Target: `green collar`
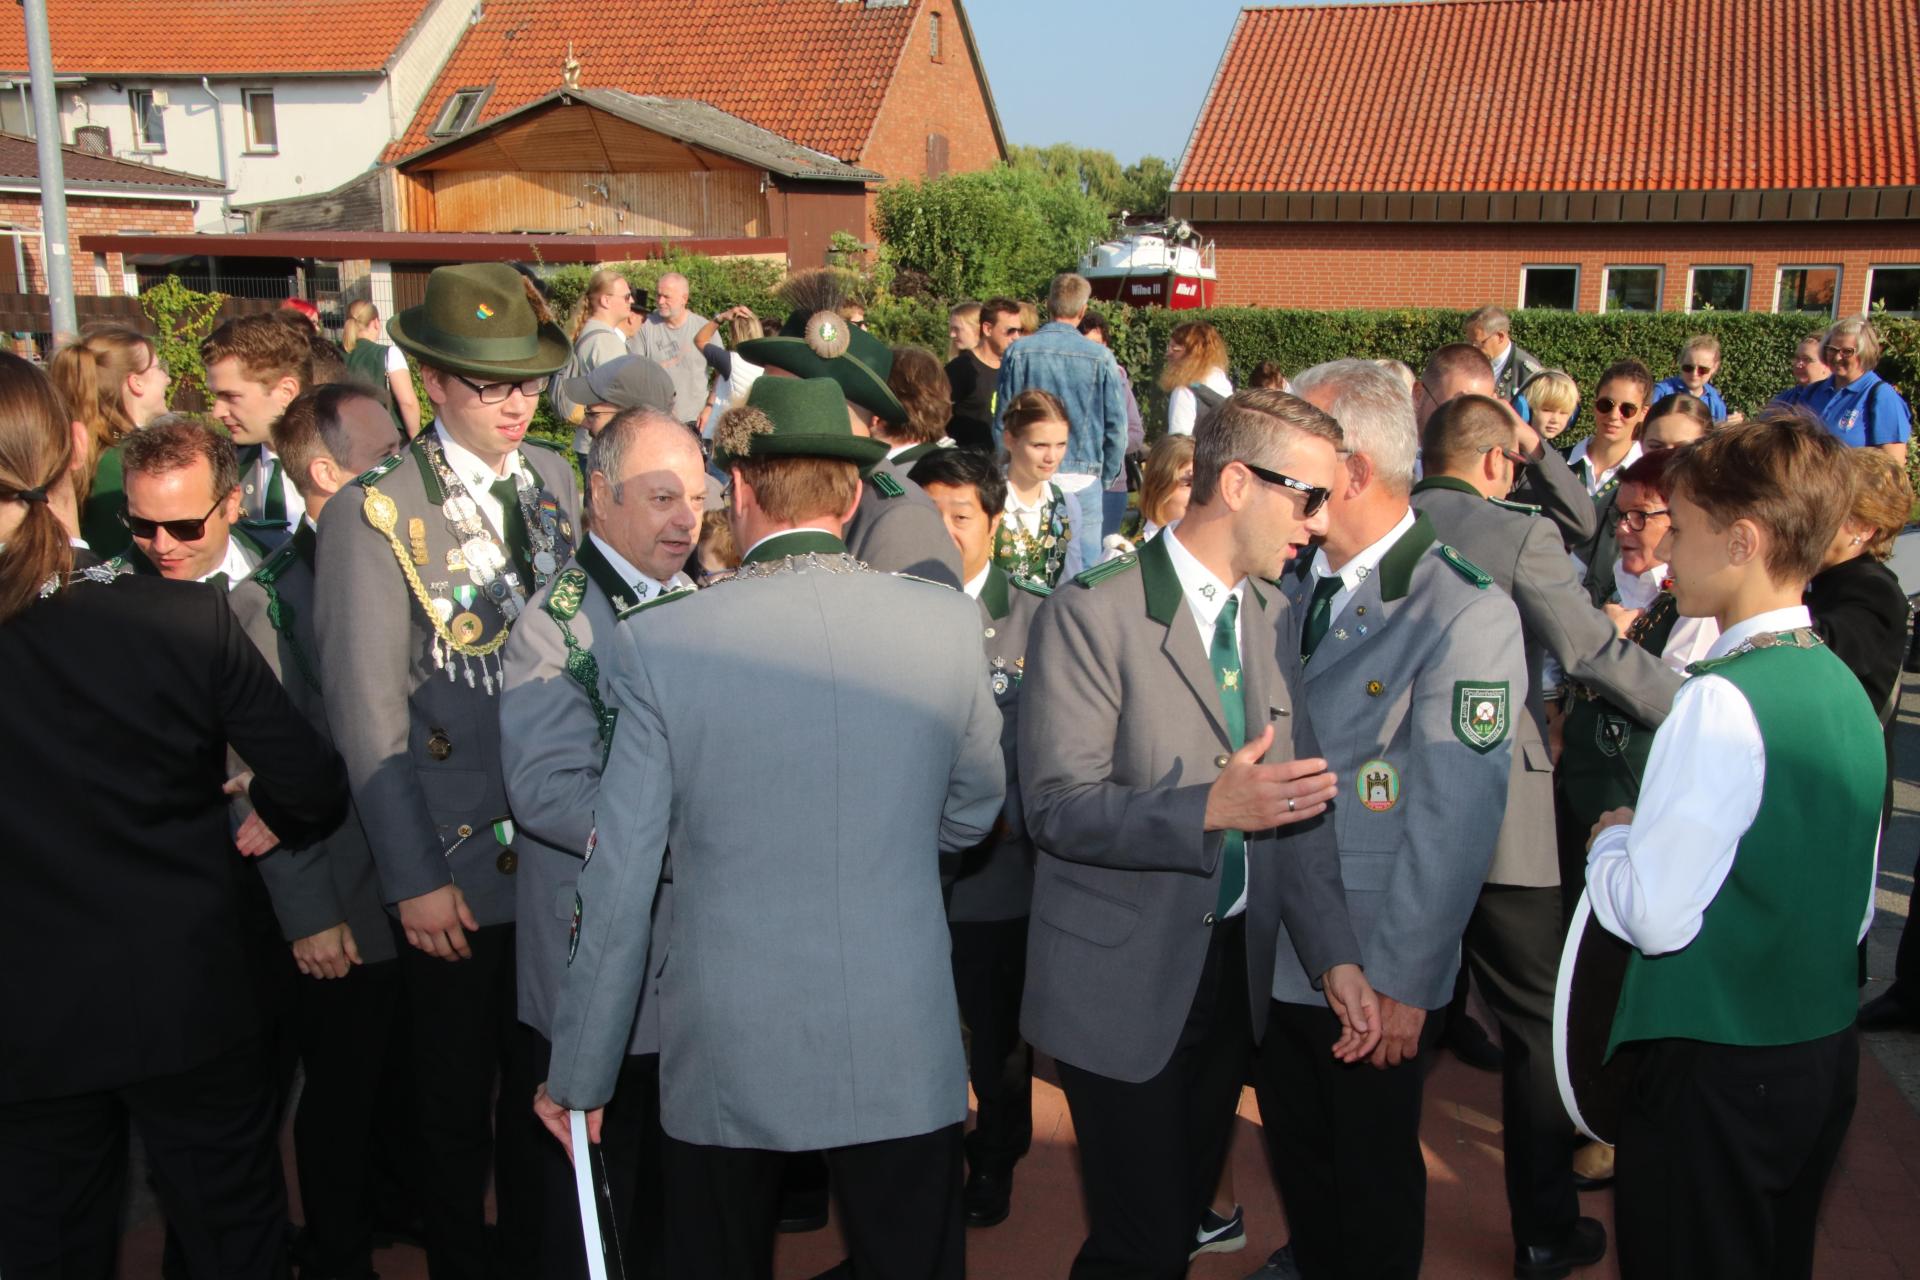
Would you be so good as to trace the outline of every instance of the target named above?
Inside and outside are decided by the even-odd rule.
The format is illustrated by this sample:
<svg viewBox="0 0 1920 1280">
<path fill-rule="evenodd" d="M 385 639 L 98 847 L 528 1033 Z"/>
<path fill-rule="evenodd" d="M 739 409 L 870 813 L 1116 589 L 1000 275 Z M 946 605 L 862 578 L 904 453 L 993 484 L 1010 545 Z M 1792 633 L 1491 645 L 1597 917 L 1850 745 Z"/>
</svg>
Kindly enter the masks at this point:
<svg viewBox="0 0 1920 1280">
<path fill-rule="evenodd" d="M 418 465 L 427 499 L 432 505 L 439 506 L 444 504 L 446 494 L 429 461 L 424 442 L 427 436 L 435 430 L 435 424 L 431 423 L 425 425 L 407 448 Z"/>
<path fill-rule="evenodd" d="M 1005 571 L 990 561 L 988 566 L 987 577 L 978 599 L 993 620 L 1005 619 L 1011 611 L 1009 578 Z"/>
<path fill-rule="evenodd" d="M 1477 499 L 1485 500 L 1485 495 L 1464 480 L 1448 475 L 1425 477 L 1411 489 L 1413 494 L 1431 491 L 1441 490 L 1465 493 Z"/>
<path fill-rule="evenodd" d="M 1141 567 L 1148 615 L 1163 626 L 1170 626 L 1184 597 L 1184 593 L 1165 542 L 1171 531 L 1163 530 L 1141 547 L 1137 554 Z M 1267 602 L 1252 578 L 1247 578 L 1247 592 L 1252 600 L 1263 610 Z"/>
<path fill-rule="evenodd" d="M 765 563 L 792 556 L 814 553 L 833 555 L 845 554 L 848 548 L 840 538 L 819 529 L 803 528 L 783 531 L 766 538 L 743 558 L 743 564 Z"/>
<path fill-rule="evenodd" d="M 574 560 L 601 590 L 613 605 L 616 615 L 638 603 L 631 588 L 602 552 L 592 536 L 582 538 L 575 550 Z"/>
<path fill-rule="evenodd" d="M 1414 523 L 1392 546 L 1381 559 L 1378 569 L 1382 602 L 1402 599 L 1408 594 L 1412 574 L 1419 561 L 1437 539 L 1437 533 L 1425 513 L 1417 513 Z"/>
</svg>

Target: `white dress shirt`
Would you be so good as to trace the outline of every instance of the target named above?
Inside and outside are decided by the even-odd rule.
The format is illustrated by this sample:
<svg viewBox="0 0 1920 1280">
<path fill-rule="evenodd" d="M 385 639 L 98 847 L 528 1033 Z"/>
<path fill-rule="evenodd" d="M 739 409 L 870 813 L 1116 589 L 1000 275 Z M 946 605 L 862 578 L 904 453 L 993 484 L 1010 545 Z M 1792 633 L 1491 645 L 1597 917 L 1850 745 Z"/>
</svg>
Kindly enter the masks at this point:
<svg viewBox="0 0 1920 1280">
<path fill-rule="evenodd" d="M 1247 580 L 1243 577 L 1230 588 L 1187 550 L 1177 538 L 1177 523 L 1164 531 L 1163 537 L 1186 603 L 1198 626 L 1203 653 L 1210 655 L 1216 624 L 1229 596 L 1237 599 L 1244 610 Z M 1245 666 L 1243 638 L 1244 625 L 1239 612 L 1235 614 L 1235 644 Z M 1247 892 L 1244 886 L 1241 895 L 1223 916 L 1230 917 L 1244 913 L 1247 905 Z M 1247 882 L 1250 886 L 1252 864 L 1250 856 L 1247 860 Z M 1250 717 L 1246 723 L 1249 730 L 1254 726 Z"/>
<path fill-rule="evenodd" d="M 683 572 L 677 573 L 664 583 L 646 574 L 631 564 L 608 542 L 598 537 L 597 533 L 589 532 L 588 537 L 597 547 L 609 564 L 635 594 L 637 601 L 646 601 L 657 597 L 669 591 L 693 586 L 692 580 Z"/>
<path fill-rule="evenodd" d="M 1332 569 L 1324 548 L 1316 550 L 1312 563 L 1312 575 L 1316 583 L 1336 574 L 1342 580 L 1342 587 L 1332 598 L 1329 620 L 1338 618 L 1361 584 L 1376 571 L 1382 559 L 1394 545 L 1415 523 L 1415 514 L 1410 507 L 1387 534 L 1352 557 L 1337 571 Z"/>
<path fill-rule="evenodd" d="M 449 467 L 467 491 L 500 540 L 503 550 L 507 545 L 503 506 L 491 492 L 490 485 L 511 475 L 517 479 L 524 465 L 518 450 L 508 456 L 506 472 L 497 472 L 483 459 L 457 442 L 436 419 L 433 428 L 442 447 Z"/>
<path fill-rule="evenodd" d="M 1683 616 L 1676 619 L 1660 655 L 1661 662 L 1682 676 L 1690 665 L 1706 658 L 1719 633 L 1717 620 L 1710 617 L 1697 618 Z M 1615 583 L 1620 602 L 1626 608 L 1643 611 L 1649 608 L 1660 591 L 1669 567 L 1663 563 L 1655 564 L 1642 574 L 1630 574 L 1617 558 L 1615 564 Z"/>
<path fill-rule="evenodd" d="M 1590 496 L 1596 496 L 1616 474 L 1639 460 L 1643 452 L 1640 442 L 1634 441 L 1618 463 L 1603 470 L 1595 470 L 1595 464 L 1588 460 L 1589 440 L 1581 440 L 1568 454 L 1569 467 L 1582 482 Z"/>
<path fill-rule="evenodd" d="M 227 577 L 227 589 L 231 591 L 248 579 L 257 566 L 249 558 L 237 539 L 230 536 L 221 562 L 212 570 L 195 580 L 204 583 L 216 573 L 225 573 Z"/>
<path fill-rule="evenodd" d="M 1670 715 L 1655 735 L 1632 825 L 1606 828 L 1595 840 L 1588 857 L 1587 884 L 1592 911 L 1601 925 L 1651 957 L 1683 949 L 1698 935 L 1705 913 L 1730 873 L 1739 842 L 1752 825 L 1761 803 L 1766 764 L 1764 742 L 1750 705 L 1731 681 L 1709 673 L 1689 680 L 1677 694 Z M 1708 658 L 1722 657 L 1756 634 L 1811 626 L 1807 608 L 1797 605 L 1756 615 L 1729 628 L 1708 649 Z M 1867 911 L 1858 936 L 1864 937 L 1874 914 L 1870 880 Z"/>
<path fill-rule="evenodd" d="M 1013 525 L 1015 530 L 1030 539 L 1037 538 L 1041 532 L 1041 513 L 1044 507 L 1055 500 L 1058 485 L 1050 481 L 1041 487 L 1039 499 L 1030 504 L 1020 499 L 1009 482 L 1003 512 L 1007 521 Z M 1067 508 L 1067 519 L 1071 520 L 1078 514 L 1074 508 Z"/>
<path fill-rule="evenodd" d="M 992 566 L 992 561 L 990 557 L 987 562 L 978 573 L 964 584 L 962 589 L 967 596 L 973 599 L 978 600 L 988 579 Z"/>
</svg>

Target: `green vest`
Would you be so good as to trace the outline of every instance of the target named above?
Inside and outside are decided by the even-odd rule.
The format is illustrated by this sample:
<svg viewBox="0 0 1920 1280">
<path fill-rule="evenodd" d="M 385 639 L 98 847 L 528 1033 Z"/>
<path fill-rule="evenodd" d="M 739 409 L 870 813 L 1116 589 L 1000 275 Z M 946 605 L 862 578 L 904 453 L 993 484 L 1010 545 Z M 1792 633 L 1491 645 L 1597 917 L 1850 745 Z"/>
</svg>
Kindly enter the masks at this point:
<svg viewBox="0 0 1920 1280">
<path fill-rule="evenodd" d="M 1573 819 L 1582 833 L 1592 826 L 1604 811 L 1636 804 L 1655 731 L 1605 697 L 1576 686 L 1563 722 L 1563 753 L 1555 771 Z M 1673 596 L 1661 592 L 1629 637 L 1657 658 L 1661 655 L 1679 617 Z"/>
<path fill-rule="evenodd" d="M 1732 683 L 1751 707 L 1765 746 L 1765 775 L 1760 807 L 1738 846 L 1727 880 L 1706 909 L 1699 933 L 1684 949 L 1652 958 L 1636 951 L 1629 962 L 1607 1052 L 1636 1040 L 1671 1038 L 1750 1046 L 1800 1043 L 1836 1033 L 1853 1022 L 1857 1011 L 1857 938 L 1867 905 L 1886 768 L 1878 723 L 1857 679 L 1823 643 L 1802 648 L 1785 639 L 1694 665 L 1693 673 L 1719 675 Z"/>
</svg>

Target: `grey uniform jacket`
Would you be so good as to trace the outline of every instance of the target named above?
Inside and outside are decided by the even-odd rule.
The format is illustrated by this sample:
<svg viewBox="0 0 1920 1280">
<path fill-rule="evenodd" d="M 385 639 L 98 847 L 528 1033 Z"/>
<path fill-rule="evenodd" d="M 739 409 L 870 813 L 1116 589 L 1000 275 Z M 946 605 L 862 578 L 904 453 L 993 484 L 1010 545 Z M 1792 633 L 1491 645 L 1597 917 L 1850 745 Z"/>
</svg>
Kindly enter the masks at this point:
<svg viewBox="0 0 1920 1280">
<path fill-rule="evenodd" d="M 1028 914 L 1032 898 L 1033 854 L 1021 808 L 1017 767 L 1018 700 L 1024 680 L 1026 646 L 1032 620 L 1048 591 L 1044 586 L 1014 580 L 990 562 L 987 581 L 977 601 L 990 685 L 1002 716 L 1001 747 L 1006 766 L 1007 794 L 1001 818 L 989 839 L 959 855 L 956 878 L 949 892 L 948 919 L 956 923 L 975 923 L 1015 920 Z"/>
<path fill-rule="evenodd" d="M 1560 530 L 1565 548 L 1573 551 L 1591 542 L 1598 534 L 1600 515 L 1592 498 L 1559 451 L 1547 444 L 1542 455 L 1525 469 L 1511 496 L 1517 502 L 1538 507 L 1541 515 L 1552 521 Z"/>
<path fill-rule="evenodd" d="M 426 431 L 407 449 L 328 501 L 319 523 L 319 557 L 328 570 L 318 577 L 315 609 L 321 680 L 333 709 L 330 720 L 389 906 L 456 882 L 481 926 L 514 919 L 516 851 L 497 842 L 494 826 L 511 818 L 502 777 L 498 705 L 482 681 L 488 675 L 498 686 L 497 658 L 472 664 L 474 684 L 434 663 L 430 618 L 410 587 L 390 540 L 373 526 L 364 507 L 371 489 L 392 500 L 399 512 L 394 538 L 431 599 L 447 599 L 470 580 L 456 558 L 457 535 L 442 513 L 445 494 L 422 454 Z M 559 510 L 562 540 L 555 559 L 570 555 L 579 498 L 568 460 L 549 448 L 527 447 L 520 451 Z M 469 607 L 482 623 L 479 644 L 489 644 L 506 624 L 504 615 L 483 594 Z"/>
<path fill-rule="evenodd" d="M 610 640 L 620 614 L 642 603 L 591 539 L 583 539 L 572 563 L 544 587 L 514 629 L 505 650 L 505 686 L 500 701 L 502 761 L 507 793 L 517 830 L 516 976 L 519 1019 L 551 1040 L 554 1010 L 569 959 L 578 879 L 590 837 L 606 751 L 601 732 L 614 721 L 607 668 L 616 651 Z M 643 993 L 628 1050 L 632 1055 L 658 1052 L 657 1003 Z M 653 914 L 656 957 L 663 957 L 670 910 L 670 877 L 663 877 Z"/>
<path fill-rule="evenodd" d="M 1023 805 L 1037 856 L 1021 1029 L 1034 1048 L 1101 1076 L 1138 1083 L 1152 1077 L 1168 1063 L 1196 992 L 1214 924 L 1224 833 L 1203 830 L 1208 793 L 1232 750 L 1209 660 L 1161 535 L 1140 550 L 1086 571 L 1041 605 L 1028 642 L 1019 745 Z M 1282 917 L 1301 959 L 1317 977 L 1333 965 L 1361 959 L 1344 900 L 1332 824 L 1318 819 L 1272 832 L 1247 832 L 1247 942 L 1252 1033 L 1263 1033 Z M 1318 754 L 1290 669 L 1275 661 L 1276 630 L 1290 631 L 1289 610 L 1274 588 L 1249 587 L 1239 614 L 1247 736 L 1276 726 L 1268 763 Z"/>
<path fill-rule="evenodd" d="M 1559 884 L 1552 788 L 1552 761 L 1545 741 L 1546 721 L 1539 679 L 1543 654 L 1552 654 L 1569 677 L 1602 690 L 1637 718 L 1652 726 L 1663 721 L 1682 680 L 1650 653 L 1622 637 L 1605 614 L 1594 608 L 1581 588 L 1556 526 L 1526 509 L 1487 500 L 1461 480 L 1430 476 L 1415 487 L 1413 505 L 1431 520 L 1439 536 L 1491 576 L 1519 607 L 1525 641 L 1528 685 L 1527 716 L 1518 717 L 1516 748 L 1505 823 L 1488 881 L 1495 884 L 1542 887 Z"/>
<path fill-rule="evenodd" d="M 845 531 L 845 543 L 854 557 L 879 572 L 908 574 L 959 589 L 962 584 L 959 555 L 937 508 L 921 487 L 906 477 L 905 469 L 883 461 L 863 483 L 860 504 Z"/>
<path fill-rule="evenodd" d="M 600 839 L 580 875 L 581 932 L 555 1017 L 549 1089 L 561 1104 L 589 1109 L 608 1100 L 647 969 L 651 907 L 664 849 L 673 848 L 674 905 L 668 954 L 659 968 L 662 1125 L 674 1138 L 701 1145 L 788 1150 L 824 1149 L 920 1134 L 963 1121 L 967 1108 L 965 1068 L 941 895 L 939 855 L 976 844 L 992 827 L 1004 799 L 999 727 L 969 598 L 934 585 L 861 570 L 835 539 L 801 533 L 756 548 L 735 578 L 646 607 L 614 632 L 610 679 L 620 714 L 596 812 Z M 898 680 L 899 654 L 913 654 L 924 675 Z"/>
<path fill-rule="evenodd" d="M 1399 1001 L 1431 1010 L 1452 997 L 1460 940 L 1489 869 L 1508 795 L 1516 719 L 1524 715 L 1527 676 L 1519 612 L 1489 577 L 1437 542 L 1431 523 L 1421 516 L 1355 590 L 1301 671 L 1301 687 L 1323 756 L 1342 787 L 1331 808 L 1348 908 L 1373 987 Z M 1295 1003 L 1320 1001 L 1284 932 L 1272 985 L 1274 998 Z M 1314 580 L 1303 568 L 1284 580 L 1295 619 L 1305 619 Z M 1280 636 L 1281 662 L 1298 661 L 1301 636 Z M 1491 707 L 1493 716 L 1473 719 L 1480 707 Z"/>
<path fill-rule="evenodd" d="M 318 844 L 298 851 L 280 847 L 255 860 L 284 936 L 289 942 L 314 935 L 343 922 L 349 926 L 363 961 L 370 964 L 395 958 L 395 945 L 383 907 L 372 855 L 356 808 L 350 805 L 347 817 L 336 831 Z M 267 559 L 251 577 L 228 592 L 228 602 L 240 624 L 286 690 L 291 701 L 326 740 L 332 741 L 315 645 L 315 533 L 303 520 L 289 542 Z"/>
</svg>

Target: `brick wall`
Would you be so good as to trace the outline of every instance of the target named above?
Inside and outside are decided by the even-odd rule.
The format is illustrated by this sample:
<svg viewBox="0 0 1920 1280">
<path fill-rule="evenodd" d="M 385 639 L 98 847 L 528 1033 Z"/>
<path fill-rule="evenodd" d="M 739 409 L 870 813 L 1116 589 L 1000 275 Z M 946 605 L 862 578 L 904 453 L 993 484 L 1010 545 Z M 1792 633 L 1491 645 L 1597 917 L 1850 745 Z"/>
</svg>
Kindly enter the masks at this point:
<svg viewBox="0 0 1920 1280">
<path fill-rule="evenodd" d="M 1750 266 L 1749 310 L 1772 310 L 1779 266 L 1840 265 L 1840 315 L 1863 310 L 1871 265 L 1920 265 L 1920 224 L 1912 221 L 1831 222 L 1704 224 L 1612 224 L 1196 223 L 1218 245 L 1219 297 L 1222 304 L 1320 308 L 1424 306 L 1468 308 L 1491 302 L 1510 307 L 1519 305 L 1524 265 L 1579 265 L 1579 311 L 1600 311 L 1604 271 L 1608 266 L 1655 265 L 1664 267 L 1661 310 L 1685 310 L 1690 266 Z"/>
<path fill-rule="evenodd" d="M 67 213 L 74 289 L 78 296 L 100 295 L 94 255 L 80 251 L 79 240 L 83 235 L 116 233 L 134 229 L 151 232 L 184 234 L 193 232 L 194 204 L 167 200 L 70 197 Z M 0 225 L 34 233 L 20 238 L 27 269 L 25 292 L 45 293 L 49 287 L 38 233 L 42 224 L 39 196 L 0 192 Z M 106 254 L 107 294 L 122 295 L 125 264 L 121 253 Z M 0 240 L 0 251 L 10 251 L 11 247 Z"/>
</svg>

